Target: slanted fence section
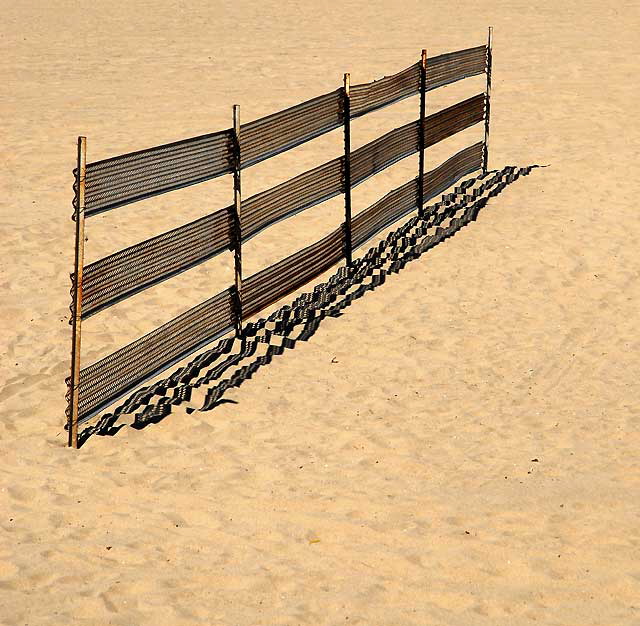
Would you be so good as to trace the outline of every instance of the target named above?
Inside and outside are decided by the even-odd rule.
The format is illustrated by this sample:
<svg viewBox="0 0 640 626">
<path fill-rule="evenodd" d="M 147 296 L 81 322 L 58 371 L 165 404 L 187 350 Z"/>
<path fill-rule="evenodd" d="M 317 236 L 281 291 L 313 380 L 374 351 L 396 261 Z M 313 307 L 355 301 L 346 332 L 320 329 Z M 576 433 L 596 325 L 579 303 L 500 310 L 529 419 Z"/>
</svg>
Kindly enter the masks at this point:
<svg viewBox="0 0 640 626">
<path fill-rule="evenodd" d="M 234 105 L 234 124 L 228 129 L 92 163 L 86 163 L 86 138 L 79 138 L 74 201 L 76 227 L 75 268 L 72 278 L 71 322 L 73 326 L 72 370 L 67 382 L 69 446 L 78 446 L 78 427 L 134 388 L 222 335 L 234 331 L 242 335 L 242 322 L 299 288 L 344 259 L 349 266 L 353 251 L 385 228 L 477 169 L 487 171 L 491 40 L 491 29 L 488 44 L 427 59 L 425 50 L 419 62 L 396 74 L 367 84 L 350 85 L 349 75 L 345 75 L 343 87 L 285 110 L 241 125 L 239 107 Z M 235 284 L 106 357 L 81 368 L 80 360 L 81 323 L 86 319 L 120 301 L 187 270 L 225 251 L 235 252 Z M 226 175 L 233 176 L 234 204 L 83 266 L 84 219 L 120 206 Z M 247 278 L 242 277 L 241 244 L 273 224 L 341 194 L 345 196 L 345 222 L 322 239 Z M 241 172 L 262 161 L 342 126 L 344 130 L 345 154 L 244 200 L 241 193 Z M 349 121 L 419 93 L 420 117 L 351 152 Z M 351 189 L 397 162 L 417 152 L 421 155 L 418 175 L 355 216 L 351 217 Z M 488 78 L 486 91 L 433 114 L 425 115 L 427 92 L 484 72 Z M 424 151 L 441 141 L 484 120 L 485 140 L 474 143 L 428 172 L 424 172 Z"/>
</svg>

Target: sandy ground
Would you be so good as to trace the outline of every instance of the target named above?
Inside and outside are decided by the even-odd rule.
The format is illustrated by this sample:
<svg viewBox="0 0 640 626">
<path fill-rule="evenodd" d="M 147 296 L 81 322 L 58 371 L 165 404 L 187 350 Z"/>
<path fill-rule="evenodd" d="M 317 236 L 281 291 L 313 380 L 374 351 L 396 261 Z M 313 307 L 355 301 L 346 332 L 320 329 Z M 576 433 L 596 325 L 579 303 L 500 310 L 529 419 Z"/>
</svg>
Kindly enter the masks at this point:
<svg viewBox="0 0 640 626">
<path fill-rule="evenodd" d="M 363 624 L 369 625 L 640 624 L 639 309 L 637 175 L 637 3 L 361 2 L 3 2 L 1 30 L 3 141 L 1 178 L 0 545 L 0 621 L 1 625 Z M 312 340 L 277 358 L 213 412 L 175 413 L 141 432 L 125 427 L 113 438 L 94 437 L 77 453 L 63 447 L 64 378 L 69 371 L 68 275 L 72 267 L 71 179 L 77 134 L 88 136 L 89 161 L 231 126 L 231 104 L 238 102 L 245 122 L 336 88 L 347 70 L 355 84 L 393 73 L 416 61 L 423 46 L 431 55 L 484 43 L 488 24 L 495 26 L 491 166 L 552 164 L 507 188 L 471 225 L 357 302 L 340 318 L 326 320 Z M 85 322 L 83 362 L 103 356 L 230 284 L 233 260 L 227 254 Z M 225 178 L 120 209 L 87 221 L 87 262 L 226 205 L 232 184 Z M 331 231 L 341 219 L 339 198 L 270 229 L 246 246 L 246 272 L 251 273 Z M 259 191 L 340 153 L 341 135 L 335 132 L 246 172 L 245 195 Z M 354 147 L 417 116 L 416 98 L 356 121 Z M 408 159 L 353 192 L 356 212 L 415 174 L 416 160 Z M 482 90 L 481 78 L 430 95 L 431 111 Z M 433 166 L 458 147 L 448 141 L 427 156 Z M 482 135 L 472 128 L 460 140 L 460 147 Z"/>
</svg>

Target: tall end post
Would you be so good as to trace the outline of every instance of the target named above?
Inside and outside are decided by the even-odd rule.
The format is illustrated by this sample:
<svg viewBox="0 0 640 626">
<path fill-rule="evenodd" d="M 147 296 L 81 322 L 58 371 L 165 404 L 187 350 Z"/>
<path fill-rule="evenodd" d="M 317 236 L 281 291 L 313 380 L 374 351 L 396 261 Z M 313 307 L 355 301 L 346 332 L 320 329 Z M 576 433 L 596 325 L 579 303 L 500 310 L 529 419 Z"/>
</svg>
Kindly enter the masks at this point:
<svg viewBox="0 0 640 626">
<path fill-rule="evenodd" d="M 79 394 L 81 341 L 82 301 L 82 286 L 84 251 L 85 190 L 86 164 L 86 137 L 78 137 L 77 150 L 76 193 L 74 201 L 75 239 L 75 249 L 72 303 L 72 344 L 71 369 L 68 418 L 68 444 L 70 448 L 78 449 Z"/>
<path fill-rule="evenodd" d="M 426 76 L 427 52 L 424 48 L 421 55 L 420 74 L 420 120 L 418 137 L 419 159 L 418 192 L 417 204 L 419 217 L 423 217 L 424 195 L 425 142 L 426 95 Z"/>
<path fill-rule="evenodd" d="M 234 162 L 233 172 L 234 188 L 234 253 L 235 279 L 235 308 L 236 336 L 241 338 L 243 317 L 242 310 L 242 255 L 241 251 L 242 237 L 242 207 L 241 184 L 241 160 L 240 137 L 240 108 L 237 104 L 233 106 L 233 126 Z"/>
<path fill-rule="evenodd" d="M 486 72 L 485 112 L 485 133 L 483 149 L 483 174 L 487 175 L 488 169 L 488 151 L 490 124 L 490 107 L 491 85 L 492 59 L 492 37 L 493 27 L 490 26 L 488 30 L 488 38 L 486 50 L 486 64 L 485 68 Z"/>
<path fill-rule="evenodd" d="M 350 121 L 351 117 L 350 106 L 350 73 L 344 73 L 343 94 L 344 135 L 344 157 L 343 180 L 345 199 L 344 247 L 346 264 L 349 268 L 352 264 L 352 248 L 351 215 L 351 169 L 350 165 L 351 149 L 351 142 Z"/>
</svg>

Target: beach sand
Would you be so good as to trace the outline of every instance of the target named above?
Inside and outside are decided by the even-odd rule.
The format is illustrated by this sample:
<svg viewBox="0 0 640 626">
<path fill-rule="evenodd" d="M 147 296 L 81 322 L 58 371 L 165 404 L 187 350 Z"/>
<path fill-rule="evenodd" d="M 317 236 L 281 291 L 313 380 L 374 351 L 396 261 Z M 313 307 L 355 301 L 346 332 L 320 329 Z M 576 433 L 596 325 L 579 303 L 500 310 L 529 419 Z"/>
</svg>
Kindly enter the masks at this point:
<svg viewBox="0 0 640 626">
<path fill-rule="evenodd" d="M 9 3 L 2 1 L 3 160 L 0 181 L 0 322 L 0 625 L 173 625 L 338 624 L 393 625 L 640 624 L 640 399 L 638 156 L 637 5 L 629 3 L 362 2 L 37 2 Z M 346 71 L 354 84 L 391 74 L 417 61 L 423 47 L 430 56 L 485 43 L 488 24 L 494 27 L 490 166 L 545 164 L 490 201 L 477 220 L 351 305 L 341 317 L 326 319 L 312 339 L 276 358 L 212 411 L 190 413 L 181 405 L 163 421 L 140 431 L 124 426 L 115 437 L 92 437 L 80 451 L 66 449 L 64 383 L 70 367 L 69 278 L 73 263 L 72 181 L 77 135 L 87 135 L 89 161 L 230 127 L 232 104 L 239 103 L 245 122 L 338 88 Z M 83 326 L 83 364 L 102 357 L 231 284 L 234 258 L 227 253 L 87 320 Z M 87 219 L 86 262 L 230 204 L 233 190 L 229 176 Z M 325 235 L 341 222 L 342 200 L 337 198 L 266 230 L 245 247 L 245 274 L 251 274 Z M 242 189 L 246 197 L 342 153 L 339 130 L 245 171 Z M 417 97 L 354 121 L 353 148 L 418 116 Z M 354 214 L 417 173 L 413 157 L 353 190 Z M 483 76 L 428 94 L 430 112 L 483 90 Z M 483 134 L 477 126 L 427 153 L 427 169 Z"/>
</svg>

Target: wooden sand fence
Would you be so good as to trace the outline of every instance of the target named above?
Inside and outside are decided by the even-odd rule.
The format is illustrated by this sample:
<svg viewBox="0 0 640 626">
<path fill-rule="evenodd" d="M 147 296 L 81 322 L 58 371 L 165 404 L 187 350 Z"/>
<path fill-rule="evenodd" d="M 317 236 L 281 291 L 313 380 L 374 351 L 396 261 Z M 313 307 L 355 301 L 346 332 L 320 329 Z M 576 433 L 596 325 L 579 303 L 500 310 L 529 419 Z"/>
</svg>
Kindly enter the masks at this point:
<svg viewBox="0 0 640 626">
<path fill-rule="evenodd" d="M 142 383 L 233 329 L 241 337 L 243 322 L 325 272 L 343 259 L 348 267 L 352 262 L 352 250 L 416 208 L 421 215 L 425 201 L 443 192 L 461 178 L 479 169 L 487 173 L 491 74 L 491 27 L 487 44 L 429 58 L 424 49 L 420 60 L 401 72 L 367 84 L 350 85 L 349 74 L 345 74 L 342 88 L 257 120 L 241 125 L 238 105 L 234 105 L 232 128 L 87 164 L 87 138 L 79 136 L 74 188 L 75 262 L 71 293 L 72 354 L 71 375 L 67 380 L 67 422 L 69 446 L 78 448 L 78 427 Z M 100 360 L 81 367 L 80 354 L 82 321 L 122 300 L 201 263 L 229 249 L 235 256 L 235 284 Z M 234 204 L 84 266 L 85 219 L 121 206 L 228 174 L 233 174 Z M 317 242 L 244 279 L 242 271 L 242 243 L 274 223 L 343 193 L 346 218 L 340 227 Z M 244 200 L 241 196 L 241 172 L 258 163 L 342 126 L 344 130 L 344 155 Z M 411 96 L 420 95 L 419 118 L 394 130 L 351 152 L 351 120 Z M 415 152 L 419 153 L 419 175 L 352 217 L 351 188 Z M 432 90 L 485 72 L 487 90 L 431 115 L 426 116 L 426 93 Z M 485 140 L 472 144 L 433 169 L 425 173 L 425 149 L 483 120 Z"/>
</svg>

